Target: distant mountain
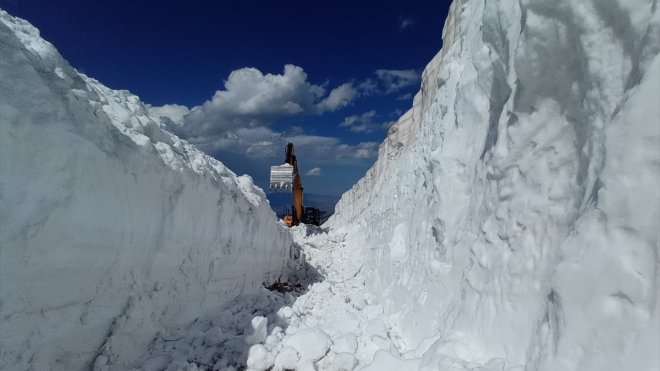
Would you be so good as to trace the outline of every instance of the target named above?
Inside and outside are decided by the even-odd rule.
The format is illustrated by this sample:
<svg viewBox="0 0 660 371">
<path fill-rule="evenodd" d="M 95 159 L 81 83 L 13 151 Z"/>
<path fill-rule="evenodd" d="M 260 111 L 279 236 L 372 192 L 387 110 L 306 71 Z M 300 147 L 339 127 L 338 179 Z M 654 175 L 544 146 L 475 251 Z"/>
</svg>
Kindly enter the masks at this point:
<svg viewBox="0 0 660 371">
<path fill-rule="evenodd" d="M 340 197 L 336 196 L 323 195 L 308 193 L 304 193 L 304 206 L 318 207 L 322 213 L 325 212 L 333 211 L 336 204 Z M 268 200 L 272 209 L 279 215 L 283 215 L 286 208 L 290 208 L 293 201 L 291 192 L 272 192 L 265 194 Z"/>
</svg>

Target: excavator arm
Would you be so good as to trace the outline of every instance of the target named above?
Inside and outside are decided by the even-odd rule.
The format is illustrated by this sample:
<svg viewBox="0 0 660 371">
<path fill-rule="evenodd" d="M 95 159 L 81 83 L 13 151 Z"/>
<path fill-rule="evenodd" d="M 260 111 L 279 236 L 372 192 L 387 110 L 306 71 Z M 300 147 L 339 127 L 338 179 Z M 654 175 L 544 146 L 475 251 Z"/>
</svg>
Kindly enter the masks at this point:
<svg viewBox="0 0 660 371">
<path fill-rule="evenodd" d="M 303 215 L 303 188 L 301 178 L 299 174 L 296 155 L 295 154 L 293 143 L 288 143 L 286 149 L 285 163 L 293 166 L 293 183 L 292 187 L 293 195 L 293 205 L 291 225 L 298 225 L 302 221 Z"/>
<path fill-rule="evenodd" d="M 293 202 L 291 215 L 285 215 L 284 220 L 288 226 L 294 226 L 306 221 L 304 216 L 306 207 L 303 206 L 303 190 L 302 181 L 298 170 L 298 166 L 293 143 L 288 143 L 285 152 L 285 160 L 284 164 L 276 166 L 271 166 L 270 187 L 271 191 L 286 191 L 291 190 L 293 194 Z M 312 208 L 307 208 L 315 210 L 318 215 L 318 209 Z"/>
</svg>

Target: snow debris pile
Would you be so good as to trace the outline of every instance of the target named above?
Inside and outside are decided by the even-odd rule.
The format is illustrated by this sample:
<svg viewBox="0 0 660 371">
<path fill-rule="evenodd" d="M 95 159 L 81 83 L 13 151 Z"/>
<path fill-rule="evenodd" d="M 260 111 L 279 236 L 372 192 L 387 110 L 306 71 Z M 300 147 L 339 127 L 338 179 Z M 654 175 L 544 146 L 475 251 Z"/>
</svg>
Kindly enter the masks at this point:
<svg viewBox="0 0 660 371">
<path fill-rule="evenodd" d="M 660 205 L 660 55 L 660 16 L 656 2 L 648 0 L 454 1 L 444 29 L 444 47 L 425 69 L 421 91 L 417 94 L 412 110 L 393 126 L 373 168 L 341 200 L 327 224 L 362 264 L 360 276 L 383 309 L 382 321 L 398 352 L 377 352 L 373 364 L 387 365 L 390 358 L 418 360 L 420 369 L 483 370 L 654 370 L 660 369 L 660 298 L 658 285 Z"/>
<path fill-rule="evenodd" d="M 248 176 L 239 177 L 219 163 L 163 129 L 137 97 L 126 91 L 114 91 L 74 70 L 31 24 L 0 11 L 0 334 L 0 369 L 71 369 L 96 368 L 127 369 L 137 364 L 158 332 L 186 324 L 204 315 L 263 294 L 262 284 L 286 278 L 290 271 L 300 264 L 289 233 L 278 223 L 261 190 L 255 187 Z M 210 338 L 220 338 L 222 333 L 209 333 Z"/>
</svg>

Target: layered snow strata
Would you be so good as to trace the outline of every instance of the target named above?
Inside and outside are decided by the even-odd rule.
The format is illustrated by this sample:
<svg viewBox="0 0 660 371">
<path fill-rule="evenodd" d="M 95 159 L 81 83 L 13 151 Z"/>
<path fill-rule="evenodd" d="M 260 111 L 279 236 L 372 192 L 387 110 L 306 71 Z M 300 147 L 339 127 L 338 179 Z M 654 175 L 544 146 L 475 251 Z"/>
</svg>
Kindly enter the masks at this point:
<svg viewBox="0 0 660 371">
<path fill-rule="evenodd" d="M 31 25 L 0 10 L 0 334 L 0 369 L 35 369 L 130 368 L 145 351 L 156 332 L 184 324 L 241 298 L 256 294 L 262 283 L 286 277 L 288 265 L 293 264 L 290 235 L 278 224 L 261 191 L 248 176 L 238 177 L 224 166 L 163 129 L 137 97 L 126 91 L 115 91 L 75 71 Z"/>
<path fill-rule="evenodd" d="M 363 261 L 362 273 L 370 290 L 379 296 L 386 314 L 385 321 L 405 358 L 419 358 L 423 369 L 456 369 L 598 370 L 659 369 L 660 327 L 658 283 L 660 203 L 660 114 L 657 100 L 660 95 L 660 15 L 654 0 L 455 1 L 445 26 L 445 46 L 428 66 L 412 109 L 391 130 L 372 169 L 341 200 L 326 226 L 347 234 L 345 241 Z"/>
</svg>

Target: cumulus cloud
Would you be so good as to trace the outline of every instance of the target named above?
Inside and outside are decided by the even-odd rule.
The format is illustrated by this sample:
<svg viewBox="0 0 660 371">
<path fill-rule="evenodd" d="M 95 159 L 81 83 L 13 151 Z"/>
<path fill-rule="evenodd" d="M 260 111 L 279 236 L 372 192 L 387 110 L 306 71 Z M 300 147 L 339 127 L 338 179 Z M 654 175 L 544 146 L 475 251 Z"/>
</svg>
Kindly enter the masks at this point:
<svg viewBox="0 0 660 371">
<path fill-rule="evenodd" d="M 286 65 L 282 74 L 264 74 L 256 68 L 244 68 L 233 71 L 225 82 L 224 89 L 216 92 L 212 98 L 201 105 L 192 109 L 185 117 L 185 130 L 188 137 L 215 135 L 240 127 L 247 128 L 265 126 L 284 117 L 306 114 L 318 114 L 335 111 L 348 105 L 358 97 L 358 92 L 351 82 L 345 83 L 332 90 L 326 95 L 326 87 L 309 83 L 307 75 L 300 66 Z"/>
<path fill-rule="evenodd" d="M 389 121 L 387 122 L 379 123 L 374 120 L 376 117 L 376 113 L 374 110 L 367 112 L 360 115 L 354 115 L 346 117 L 340 125 L 340 127 L 344 127 L 354 132 L 359 133 L 368 133 L 373 132 L 380 129 L 386 129 L 390 127 L 393 122 Z"/>
<path fill-rule="evenodd" d="M 321 86 L 312 84 L 307 81 L 307 75 L 302 68 L 292 65 L 285 65 L 283 74 L 264 74 L 256 68 L 244 68 L 233 71 L 225 82 L 225 89 L 217 91 L 211 99 L 200 106 L 193 108 L 184 120 L 189 136 L 212 135 L 221 133 L 227 130 L 242 127 L 253 127 L 262 126 L 283 117 L 306 113 L 316 113 L 319 100 L 325 95 L 325 89 Z"/>
<path fill-rule="evenodd" d="M 282 137 L 288 142 L 294 142 L 297 152 L 299 148 L 303 151 L 317 163 L 333 163 L 339 160 L 350 162 L 354 160 L 362 160 L 376 157 L 378 142 L 363 142 L 356 145 L 349 145 L 341 142 L 338 138 L 334 137 L 319 136 L 315 135 L 301 134 L 297 135 Z"/>
<path fill-rule="evenodd" d="M 317 105 L 319 112 L 334 111 L 338 109 L 346 106 L 357 97 L 358 93 L 356 89 L 354 88 L 352 83 L 345 83 L 334 89 L 330 93 L 330 94 L 319 103 Z"/>
<path fill-rule="evenodd" d="M 417 70 L 413 69 L 396 70 L 392 69 L 379 69 L 374 72 L 377 78 L 368 78 L 362 81 L 353 83 L 358 97 L 376 95 L 385 95 L 395 93 L 403 89 L 414 86 L 419 83 L 421 78 L 420 74 Z M 410 92 L 399 96 L 396 100 L 402 100 L 412 96 Z"/>
<path fill-rule="evenodd" d="M 219 133 L 211 135 L 192 136 L 184 138 L 205 152 L 224 161 L 228 156 L 236 156 L 244 160 L 262 163 L 277 163 L 284 160 L 284 148 L 288 142 L 294 142 L 297 152 L 306 152 L 306 161 L 312 161 L 318 163 L 331 163 L 340 160 L 347 162 L 357 162 L 376 157 L 376 151 L 372 150 L 377 143 L 367 142 L 351 145 L 343 144 L 339 138 L 334 137 L 305 134 L 301 127 L 292 127 L 282 132 L 274 130 L 266 126 L 258 126 L 254 127 L 238 127 Z"/>
<path fill-rule="evenodd" d="M 224 84 L 224 89 L 216 92 L 210 99 L 199 106 L 189 109 L 185 106 L 167 105 L 160 107 L 149 107 L 151 115 L 157 117 L 173 132 L 210 155 L 219 159 L 236 171 L 249 173 L 261 181 L 267 180 L 268 166 L 282 162 L 284 158 L 284 148 L 289 141 L 296 145 L 296 153 L 304 157 L 304 163 L 335 167 L 338 163 L 347 164 L 362 164 L 377 156 L 378 142 L 365 142 L 357 144 L 347 144 L 335 137 L 305 134 L 304 128 L 293 126 L 283 131 L 272 129 L 271 124 L 279 119 L 307 114 L 312 115 L 335 111 L 350 104 L 360 96 L 359 88 L 352 82 L 342 84 L 331 90 L 327 88 L 327 84 L 317 85 L 310 83 L 304 69 L 291 65 L 286 65 L 282 74 L 264 74 L 256 68 L 242 68 L 231 73 Z"/>
<path fill-rule="evenodd" d="M 172 104 L 167 104 L 167 105 L 156 107 L 148 105 L 149 112 L 151 116 L 162 118 L 166 118 L 172 121 L 177 124 L 183 124 L 183 119 L 190 111 L 188 107 L 182 105 Z"/>
<path fill-rule="evenodd" d="M 306 172 L 306 175 L 313 176 L 317 176 L 321 175 L 321 168 L 319 167 L 315 167 Z"/>
<path fill-rule="evenodd" d="M 396 92 L 404 88 L 415 85 L 420 80 L 420 76 L 419 72 L 413 69 L 403 70 L 379 69 L 375 73 L 385 88 L 385 93 L 388 94 Z"/>
<path fill-rule="evenodd" d="M 379 92 L 379 90 L 378 83 L 372 79 L 371 78 L 367 78 L 367 79 L 361 82 L 357 85 L 358 91 L 359 91 L 361 95 L 366 95 L 364 96 L 372 95 Z"/>
<path fill-rule="evenodd" d="M 379 143 L 375 142 L 364 142 L 358 144 L 355 149 L 355 158 L 361 159 L 374 158 L 377 156 L 377 152 Z"/>
<path fill-rule="evenodd" d="M 162 106 L 158 107 L 147 105 L 147 107 L 151 116 L 159 119 L 161 123 L 167 127 L 173 133 L 181 137 L 186 137 L 186 131 L 184 127 L 184 118 L 190 111 L 188 107 L 182 105 L 172 104 Z"/>
<path fill-rule="evenodd" d="M 346 117 L 340 125 L 340 127 L 345 127 L 354 132 L 372 132 L 376 130 L 378 126 L 373 123 L 373 119 L 377 113 L 373 110 L 359 115 L 354 115 Z"/>
<path fill-rule="evenodd" d="M 238 128 L 226 131 L 219 134 L 208 136 L 200 136 L 187 138 L 189 141 L 205 152 L 211 154 L 231 152 L 253 159 L 268 158 L 273 158 L 280 153 L 284 145 L 281 133 L 276 132 L 267 127 L 262 126 L 251 128 Z"/>
</svg>

